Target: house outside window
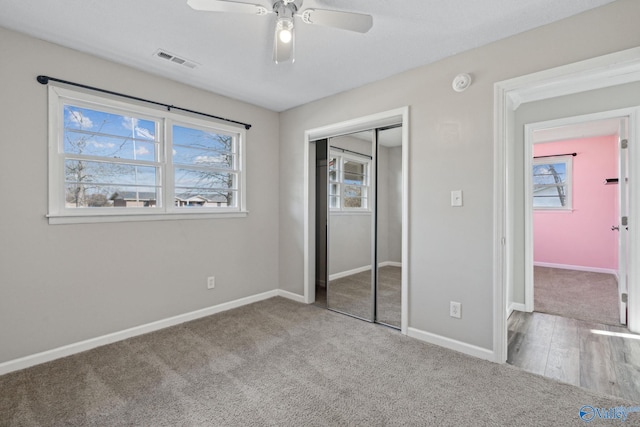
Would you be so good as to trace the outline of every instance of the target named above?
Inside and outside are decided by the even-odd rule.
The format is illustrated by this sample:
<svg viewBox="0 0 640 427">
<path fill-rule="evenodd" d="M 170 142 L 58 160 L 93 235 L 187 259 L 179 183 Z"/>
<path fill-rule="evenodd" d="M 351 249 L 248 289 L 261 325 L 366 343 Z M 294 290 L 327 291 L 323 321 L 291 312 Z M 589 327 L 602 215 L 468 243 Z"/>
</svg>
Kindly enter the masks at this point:
<svg viewBox="0 0 640 427">
<path fill-rule="evenodd" d="M 534 158 L 533 167 L 533 208 L 537 210 L 572 210 L 572 156 L 559 156 L 557 157 L 548 157 Z"/>
<path fill-rule="evenodd" d="M 329 161 L 329 189 L 330 209 L 333 211 L 353 212 L 364 211 L 370 211 L 370 169 L 371 161 L 368 157 L 358 156 L 340 152 L 336 150 L 331 150 Z"/>
<path fill-rule="evenodd" d="M 246 213 L 244 183 L 244 129 L 165 111 L 142 107 L 136 104 L 113 100 L 63 88 L 50 86 L 49 200 L 49 222 L 84 222 L 81 218 L 93 218 L 90 222 L 139 219 L 185 218 L 183 214 L 201 214 L 218 215 Z"/>
</svg>

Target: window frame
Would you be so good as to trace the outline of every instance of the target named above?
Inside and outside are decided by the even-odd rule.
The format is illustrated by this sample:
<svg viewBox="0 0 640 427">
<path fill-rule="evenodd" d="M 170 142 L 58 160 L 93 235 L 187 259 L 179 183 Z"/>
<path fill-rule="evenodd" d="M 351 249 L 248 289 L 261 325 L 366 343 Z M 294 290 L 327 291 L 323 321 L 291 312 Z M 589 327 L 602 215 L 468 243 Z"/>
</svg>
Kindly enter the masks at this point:
<svg viewBox="0 0 640 427">
<path fill-rule="evenodd" d="M 357 155 L 344 152 L 338 148 L 329 150 L 329 159 L 336 158 L 338 162 L 337 175 L 338 181 L 331 181 L 329 164 L 327 173 L 329 178 L 328 187 L 329 209 L 331 213 L 354 213 L 370 213 L 372 210 L 371 204 L 372 200 L 371 188 L 372 158 L 366 155 Z M 366 191 L 366 196 L 360 198 L 366 201 L 366 207 L 344 207 L 345 193 L 345 187 L 348 185 L 358 185 L 356 184 L 345 184 L 345 172 L 344 165 L 347 161 L 356 162 L 364 165 L 364 184 L 360 186 Z M 338 186 L 339 207 L 331 207 L 331 197 L 332 199 L 331 188 L 332 184 Z"/>
<path fill-rule="evenodd" d="M 246 206 L 246 160 L 245 151 L 246 131 L 243 127 L 224 124 L 217 121 L 145 106 L 135 101 L 123 101 L 114 97 L 100 96 L 82 91 L 56 85 L 49 85 L 48 90 L 49 127 L 48 132 L 48 212 L 46 216 L 51 224 L 140 221 L 180 219 L 200 219 L 226 217 L 245 217 L 248 213 Z M 133 117 L 156 122 L 157 140 L 157 150 L 154 164 L 159 175 L 157 200 L 162 200 L 162 206 L 138 208 L 117 208 L 111 207 L 71 208 L 65 207 L 65 169 L 64 162 L 67 157 L 64 151 L 64 105 L 70 105 L 123 115 L 129 114 Z M 237 168 L 229 171 L 237 175 L 237 204 L 232 207 L 222 206 L 200 207 L 194 209 L 175 206 L 174 175 L 175 166 L 173 162 L 173 125 L 209 130 L 231 136 L 235 139 Z"/>
<path fill-rule="evenodd" d="M 532 178 L 532 206 L 534 211 L 573 211 L 573 175 L 572 171 L 573 167 L 573 156 L 569 155 L 562 155 L 564 156 L 542 157 L 533 159 L 531 174 Z M 566 202 L 564 206 L 536 206 L 535 203 L 536 198 L 535 193 L 535 184 L 533 181 L 533 176 L 534 168 L 538 165 L 545 165 L 548 164 L 552 165 L 557 164 L 565 164 L 565 170 L 566 178 L 564 186 L 566 190 L 565 194 Z M 549 185 L 550 188 L 557 187 L 560 185 Z"/>
</svg>

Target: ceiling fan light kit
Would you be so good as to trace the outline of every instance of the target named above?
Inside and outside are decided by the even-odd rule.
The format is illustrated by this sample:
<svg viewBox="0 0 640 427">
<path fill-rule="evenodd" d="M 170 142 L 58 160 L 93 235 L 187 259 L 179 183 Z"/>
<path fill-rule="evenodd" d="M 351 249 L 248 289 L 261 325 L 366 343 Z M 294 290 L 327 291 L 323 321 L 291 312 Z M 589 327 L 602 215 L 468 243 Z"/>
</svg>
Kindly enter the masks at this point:
<svg viewBox="0 0 640 427">
<path fill-rule="evenodd" d="M 293 35 L 293 21 L 286 19 L 279 19 L 277 23 L 277 27 L 278 37 L 282 43 L 287 43 L 291 42 Z"/>
<path fill-rule="evenodd" d="M 267 15 L 272 13 L 276 15 L 275 32 L 273 54 L 273 58 L 276 63 L 294 61 L 295 27 L 295 17 L 299 17 L 304 24 L 327 26 L 362 33 L 367 33 L 374 23 L 371 15 L 349 12 L 319 9 L 305 9 L 298 13 L 302 6 L 303 0 L 279 0 L 273 3 L 271 10 L 262 5 L 223 0 L 187 0 L 187 4 L 193 9 L 201 11 L 239 13 L 259 15 Z"/>
</svg>

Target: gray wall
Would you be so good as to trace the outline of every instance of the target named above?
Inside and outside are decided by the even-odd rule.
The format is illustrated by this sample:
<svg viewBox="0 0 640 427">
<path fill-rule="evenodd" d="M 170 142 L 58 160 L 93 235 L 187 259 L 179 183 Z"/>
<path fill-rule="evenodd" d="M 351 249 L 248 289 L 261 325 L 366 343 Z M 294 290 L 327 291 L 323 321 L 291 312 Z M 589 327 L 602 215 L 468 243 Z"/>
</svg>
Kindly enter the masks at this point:
<svg viewBox="0 0 640 427">
<path fill-rule="evenodd" d="M 329 275 L 346 272 L 371 265 L 371 225 L 372 215 L 364 213 L 352 214 L 331 213 L 329 221 L 330 236 L 329 237 Z"/>
<path fill-rule="evenodd" d="M 640 14 L 640 1 L 621 0 L 601 8 L 421 67 L 374 83 L 284 112 L 280 119 L 280 154 L 282 163 L 289 166 L 280 170 L 280 285 L 282 289 L 303 294 L 303 201 L 304 131 L 408 105 L 410 109 L 409 180 L 409 264 L 409 326 L 421 330 L 488 349 L 492 349 L 493 301 L 493 91 L 494 83 L 511 78 L 637 46 L 640 42 L 640 33 L 635 22 Z M 456 93 L 451 88 L 451 80 L 462 71 L 472 74 L 474 82 L 466 92 Z M 455 209 L 450 206 L 450 190 L 464 190 L 464 207 Z M 449 318 L 448 309 L 451 299 L 463 304 L 462 320 Z"/>
<path fill-rule="evenodd" d="M 389 261 L 389 203 L 392 202 L 389 198 L 389 148 L 379 145 L 377 153 L 377 208 L 376 212 L 377 220 L 377 250 L 378 262 Z"/>
<path fill-rule="evenodd" d="M 279 134 L 277 113 L 209 93 L 0 28 L 0 80 L 2 84 L 2 102 L 0 106 L 0 142 L 3 151 L 0 157 L 0 193 L 3 199 L 0 220 L 0 363 L 42 351 L 278 288 L 278 190 Z M 247 189 L 249 217 L 236 219 L 193 220 L 64 225 L 49 225 L 45 217 L 47 210 L 47 89 L 34 80 L 39 73 L 252 123 L 254 127 L 247 132 Z M 206 276 L 216 275 L 216 289 L 206 290 Z"/>
<path fill-rule="evenodd" d="M 401 147 L 391 147 L 379 146 L 377 160 L 378 164 L 377 191 L 378 198 L 377 203 L 377 226 L 378 262 L 401 262 L 402 202 L 402 178 Z"/>
</svg>

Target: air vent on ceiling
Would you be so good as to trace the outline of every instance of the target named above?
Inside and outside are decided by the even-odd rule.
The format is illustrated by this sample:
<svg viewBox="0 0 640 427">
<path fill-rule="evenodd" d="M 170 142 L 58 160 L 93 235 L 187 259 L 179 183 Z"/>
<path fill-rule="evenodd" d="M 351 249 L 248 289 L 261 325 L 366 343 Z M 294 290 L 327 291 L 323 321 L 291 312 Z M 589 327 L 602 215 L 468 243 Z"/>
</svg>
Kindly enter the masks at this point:
<svg viewBox="0 0 640 427">
<path fill-rule="evenodd" d="M 162 49 L 158 49 L 154 55 L 162 59 L 164 59 L 177 64 L 185 66 L 192 69 L 196 68 L 198 64 L 196 62 L 185 59 L 177 56 Z"/>
</svg>

